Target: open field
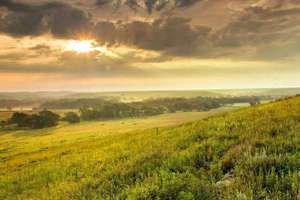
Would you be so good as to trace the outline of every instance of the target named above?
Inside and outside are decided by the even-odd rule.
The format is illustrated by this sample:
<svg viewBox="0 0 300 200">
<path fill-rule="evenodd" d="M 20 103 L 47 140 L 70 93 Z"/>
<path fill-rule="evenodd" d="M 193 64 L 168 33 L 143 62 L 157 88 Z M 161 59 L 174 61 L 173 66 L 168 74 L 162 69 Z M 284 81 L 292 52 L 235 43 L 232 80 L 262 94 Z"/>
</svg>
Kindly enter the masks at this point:
<svg viewBox="0 0 300 200">
<path fill-rule="evenodd" d="M 82 141 L 91 140 L 109 135 L 117 135 L 122 133 L 160 127 L 172 126 L 205 118 L 216 114 L 230 111 L 236 109 L 235 107 L 225 107 L 213 110 L 206 112 L 185 112 L 165 114 L 156 116 L 140 118 L 131 118 L 119 120 L 96 121 L 88 122 L 84 121 L 79 124 L 75 124 L 61 123 L 58 127 L 44 129 L 34 130 L 0 131 L 0 157 L 5 156 L 3 149 L 9 149 L 13 146 L 14 151 L 7 151 L 11 153 L 16 154 L 19 149 L 24 153 L 25 148 L 29 151 L 33 149 L 37 149 L 52 146 L 56 146 L 62 143 L 77 143 Z"/>
<path fill-rule="evenodd" d="M 0 132 L 0 199 L 285 199 L 299 199 L 300 183 L 300 97 L 292 99 L 243 109 L 225 114 L 218 114 L 207 119 L 176 126 L 176 124 L 198 119 L 209 115 L 201 113 L 177 113 L 141 119 L 132 119 L 101 122 L 86 122 L 75 125 L 62 124 L 58 127 L 34 131 L 30 130 L 26 131 Z M 174 126 L 156 129 L 157 125 Z"/>
<path fill-rule="evenodd" d="M 0 0 L 0 200 L 300 200 L 300 0 Z"/>
</svg>

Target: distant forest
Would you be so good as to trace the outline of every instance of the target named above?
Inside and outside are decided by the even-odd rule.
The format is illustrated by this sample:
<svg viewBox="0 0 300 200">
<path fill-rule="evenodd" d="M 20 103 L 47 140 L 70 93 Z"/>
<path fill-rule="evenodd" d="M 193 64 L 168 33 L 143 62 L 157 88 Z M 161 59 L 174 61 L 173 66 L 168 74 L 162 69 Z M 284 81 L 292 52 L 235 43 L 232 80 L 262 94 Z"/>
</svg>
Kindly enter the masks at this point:
<svg viewBox="0 0 300 200">
<path fill-rule="evenodd" d="M 264 97 L 250 97 L 247 96 L 243 97 L 206 97 L 184 98 L 168 98 L 150 99 L 142 101 L 125 103 L 114 100 L 109 101 L 102 99 L 63 99 L 51 101 L 45 103 L 40 106 L 40 109 L 80 109 L 81 118 L 84 120 L 112 119 L 115 118 L 136 117 L 156 115 L 166 113 L 178 112 L 201 111 L 206 111 L 223 106 L 228 104 L 243 103 L 248 103 L 252 105 L 259 103 Z"/>
<path fill-rule="evenodd" d="M 0 99 L 0 108 L 4 108 L 9 110 L 13 108 L 20 107 L 32 107 L 34 105 L 38 104 L 38 101 L 36 100 L 25 100 L 9 99 Z"/>
</svg>

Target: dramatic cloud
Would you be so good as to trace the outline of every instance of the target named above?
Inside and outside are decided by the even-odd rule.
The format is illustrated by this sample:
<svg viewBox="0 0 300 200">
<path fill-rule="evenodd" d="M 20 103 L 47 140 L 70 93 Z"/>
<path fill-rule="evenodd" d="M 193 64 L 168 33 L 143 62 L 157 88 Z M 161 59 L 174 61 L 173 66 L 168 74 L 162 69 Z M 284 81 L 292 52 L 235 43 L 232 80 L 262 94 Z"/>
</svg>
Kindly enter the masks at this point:
<svg viewBox="0 0 300 200">
<path fill-rule="evenodd" d="M 300 4 L 298 0 L 263 0 L 259 1 L 255 4 L 237 4 L 239 9 L 233 12 L 233 18 L 230 23 L 219 29 L 214 29 L 207 26 L 193 24 L 192 19 L 163 14 L 150 20 L 110 20 L 102 19 L 98 21 L 93 20 L 92 14 L 66 3 L 53 2 L 39 3 L 35 2 L 31 4 L 8 0 L 4 0 L 0 2 L 0 6 L 5 7 L 9 12 L 0 19 L 0 31 L 7 34 L 18 37 L 25 36 L 35 36 L 50 33 L 55 37 L 63 38 L 90 37 L 96 40 L 101 45 L 113 46 L 126 45 L 140 49 L 158 51 L 165 55 L 184 56 L 203 58 L 221 57 L 231 55 L 234 57 L 240 57 L 241 48 L 245 50 L 247 46 L 248 50 L 243 57 L 256 57 L 255 53 L 263 49 L 266 43 L 272 43 L 276 46 L 285 39 L 296 40 L 295 38 L 299 32 L 298 28 L 300 23 Z M 213 6 L 212 1 L 192 0 L 179 0 L 169 1 L 147 0 L 138 1 L 136 0 L 114 0 L 110 1 L 104 0 L 97 0 L 96 3 L 99 7 L 110 5 L 117 7 L 129 6 L 131 8 L 145 8 L 151 13 L 152 9 L 158 7 L 162 4 L 165 6 L 170 5 L 177 7 L 189 7 L 198 3 L 202 7 L 204 2 L 211 2 L 209 5 Z M 258 58 L 262 59 L 261 54 Z"/>
<path fill-rule="evenodd" d="M 78 33 L 83 33 L 89 28 L 90 24 L 90 17 L 86 13 L 67 4 L 56 2 L 52 2 L 41 4 L 30 4 L 20 3 L 9 0 L 2 0 L 0 3 L 0 7 L 5 7 L 9 12 L 0 19 L 0 31 L 7 34 L 18 37 L 30 35 L 30 36 L 39 35 L 47 33 L 50 33 L 57 37 L 75 37 Z"/>
<path fill-rule="evenodd" d="M 23 74 L 27 73 L 51 75 L 79 79 L 85 77 L 96 79 L 118 79 L 118 83 L 127 78 L 133 79 L 144 78 L 160 78 L 160 82 L 178 80 L 180 76 L 193 77 L 194 83 L 201 80 L 205 80 L 212 83 L 207 77 L 213 79 L 213 75 L 218 76 L 218 80 L 241 80 L 238 75 L 250 74 L 255 80 L 255 73 L 260 70 L 265 75 L 269 73 L 275 78 L 277 74 L 288 76 L 299 73 L 300 51 L 300 0 L 151 0 L 89 0 L 83 1 L 63 0 L 59 1 L 45 0 L 0 0 L 0 78 L 3 73 L 14 73 Z M 67 47 L 69 43 L 78 40 L 86 40 L 91 41 L 90 51 L 83 53 Z M 262 79 L 263 75 L 257 75 L 257 79 Z M 295 79 L 292 84 L 300 82 Z M 205 62 L 212 59 L 215 62 Z M 280 80 L 279 76 L 273 80 Z"/>
<path fill-rule="evenodd" d="M 168 8 L 170 9 L 187 7 L 191 6 L 196 3 L 201 1 L 203 0 L 97 0 L 96 3 L 97 6 L 104 6 L 108 5 L 114 8 L 114 9 L 118 9 L 123 6 L 127 6 L 133 10 L 135 11 L 139 8 L 144 9 L 146 9 L 149 14 L 151 14 L 153 10 L 160 11 L 165 9 Z"/>
<path fill-rule="evenodd" d="M 185 55 L 192 54 L 195 49 L 196 49 L 200 39 L 202 38 L 206 38 L 210 30 L 210 27 L 193 27 L 189 24 L 190 20 L 183 18 L 166 18 L 158 19 L 152 22 L 135 21 L 122 23 L 123 22 L 113 23 L 106 21 L 97 23 L 95 30 L 96 35 L 99 43 L 107 45 L 118 45 L 123 44 L 136 47 L 141 49 L 161 51 L 167 52 L 171 52 L 180 55 Z"/>
<path fill-rule="evenodd" d="M 287 56 L 292 56 L 297 52 L 293 46 L 299 44 L 300 22 L 300 8 L 280 8 L 279 4 L 274 4 L 276 9 L 265 7 L 266 3 L 264 7 L 258 7 L 257 5 L 247 8 L 241 12 L 239 17 L 222 29 L 217 31 L 214 35 L 215 41 L 215 45 L 218 47 L 222 47 L 230 51 L 244 47 L 246 47 L 256 51 L 248 52 L 253 55 L 253 59 L 259 58 L 260 59 L 281 59 Z M 247 52 L 243 53 L 247 55 Z"/>
</svg>

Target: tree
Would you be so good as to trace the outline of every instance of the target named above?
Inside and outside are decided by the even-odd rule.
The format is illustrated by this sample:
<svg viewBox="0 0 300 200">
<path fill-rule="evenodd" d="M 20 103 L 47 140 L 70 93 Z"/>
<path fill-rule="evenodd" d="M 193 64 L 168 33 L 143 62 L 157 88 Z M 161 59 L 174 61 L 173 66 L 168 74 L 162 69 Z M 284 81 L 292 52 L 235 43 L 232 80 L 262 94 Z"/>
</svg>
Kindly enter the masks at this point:
<svg viewBox="0 0 300 200">
<path fill-rule="evenodd" d="M 38 117 L 35 116 L 36 120 L 35 121 L 38 129 L 39 128 L 50 127 L 55 126 L 57 125 L 60 118 L 61 117 L 57 114 L 53 112 L 45 110 L 46 111 L 43 111 L 39 112 Z"/>
<path fill-rule="evenodd" d="M 5 128 L 5 125 L 8 123 L 4 120 L 1 120 L 0 122 L 1 128 Z"/>
<path fill-rule="evenodd" d="M 13 124 L 17 124 L 20 127 L 39 128 L 51 127 L 57 125 L 58 122 L 60 117 L 56 114 L 50 111 L 42 111 L 37 114 L 29 115 L 24 113 L 16 112 L 13 114 L 9 121 L 9 123 Z"/>
<path fill-rule="evenodd" d="M 261 103 L 257 100 L 252 100 L 250 101 L 249 102 L 250 106 L 254 106 L 259 104 Z"/>
<path fill-rule="evenodd" d="M 37 129 L 42 128 L 46 127 L 45 126 L 42 119 L 41 118 L 38 114 L 33 114 L 32 116 L 31 114 L 31 119 L 30 128 Z"/>
<path fill-rule="evenodd" d="M 15 114 L 14 112 L 11 118 L 10 117 L 9 123 L 13 124 L 17 124 L 20 127 L 26 127 L 30 126 L 30 122 L 31 120 L 30 118 L 31 116 L 27 114 L 19 112 L 15 112 Z"/>
<path fill-rule="evenodd" d="M 77 113 L 71 112 L 67 112 L 69 113 L 66 113 L 63 119 L 63 120 L 68 122 L 71 123 L 78 123 L 80 122 L 80 118 Z"/>
</svg>

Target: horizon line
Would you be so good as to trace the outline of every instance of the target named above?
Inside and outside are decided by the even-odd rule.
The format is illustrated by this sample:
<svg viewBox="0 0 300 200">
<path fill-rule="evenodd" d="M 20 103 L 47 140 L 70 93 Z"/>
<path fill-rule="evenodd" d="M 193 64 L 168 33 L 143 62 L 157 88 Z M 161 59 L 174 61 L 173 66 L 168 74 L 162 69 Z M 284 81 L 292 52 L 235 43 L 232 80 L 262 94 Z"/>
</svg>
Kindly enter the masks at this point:
<svg viewBox="0 0 300 200">
<path fill-rule="evenodd" d="M 5 91 L 0 91 L 0 93 L 41 93 L 45 92 L 50 93 L 59 93 L 57 92 L 66 93 L 106 93 L 113 92 L 111 93 L 126 92 L 163 92 L 178 91 L 182 92 L 187 91 L 203 91 L 222 90 L 252 90 L 271 89 L 300 89 L 300 86 L 292 86 L 290 87 L 256 87 L 254 88 L 250 87 L 238 88 L 240 87 L 232 88 L 199 88 L 179 89 L 142 89 L 122 90 L 89 90 L 40 90 L 25 90 Z"/>
</svg>

